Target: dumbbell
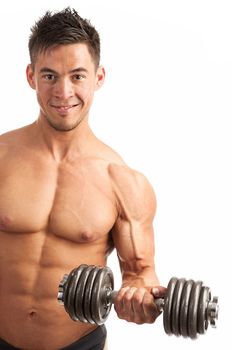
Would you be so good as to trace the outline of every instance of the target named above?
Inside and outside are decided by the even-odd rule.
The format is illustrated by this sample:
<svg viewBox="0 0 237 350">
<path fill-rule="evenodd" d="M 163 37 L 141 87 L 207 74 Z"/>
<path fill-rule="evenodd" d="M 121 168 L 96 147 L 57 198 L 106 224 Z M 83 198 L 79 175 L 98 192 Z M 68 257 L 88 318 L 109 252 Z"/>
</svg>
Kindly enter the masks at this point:
<svg viewBox="0 0 237 350">
<path fill-rule="evenodd" d="M 163 323 L 165 332 L 169 335 L 173 335 L 187 337 L 194 339 L 200 334 L 205 334 L 208 328 L 209 324 L 215 328 L 218 317 L 219 306 L 217 297 L 212 298 L 210 288 L 203 285 L 203 282 L 199 281 L 188 280 L 181 278 L 172 277 L 168 284 L 165 297 L 154 299 L 157 306 L 163 313 Z M 103 267 L 83 264 L 73 270 L 64 276 L 59 285 L 58 294 L 58 302 L 63 306 L 73 321 L 77 321 L 100 325 L 106 321 L 118 292 L 114 290 L 114 280 L 112 270 L 107 266 Z"/>
</svg>

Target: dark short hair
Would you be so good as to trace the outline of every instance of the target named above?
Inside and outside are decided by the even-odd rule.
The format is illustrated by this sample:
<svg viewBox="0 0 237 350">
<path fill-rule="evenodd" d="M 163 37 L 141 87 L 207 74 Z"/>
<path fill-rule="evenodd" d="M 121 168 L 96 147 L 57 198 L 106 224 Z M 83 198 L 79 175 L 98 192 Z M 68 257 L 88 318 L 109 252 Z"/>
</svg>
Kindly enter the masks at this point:
<svg viewBox="0 0 237 350">
<path fill-rule="evenodd" d="M 68 7 L 59 12 L 53 13 L 51 11 L 47 11 L 32 27 L 28 45 L 31 63 L 34 66 L 38 54 L 44 52 L 48 49 L 57 46 L 78 43 L 85 43 L 97 68 L 99 66 L 100 58 L 100 38 L 98 33 L 95 28 L 91 25 L 90 21 L 79 16 L 76 10 Z"/>
</svg>

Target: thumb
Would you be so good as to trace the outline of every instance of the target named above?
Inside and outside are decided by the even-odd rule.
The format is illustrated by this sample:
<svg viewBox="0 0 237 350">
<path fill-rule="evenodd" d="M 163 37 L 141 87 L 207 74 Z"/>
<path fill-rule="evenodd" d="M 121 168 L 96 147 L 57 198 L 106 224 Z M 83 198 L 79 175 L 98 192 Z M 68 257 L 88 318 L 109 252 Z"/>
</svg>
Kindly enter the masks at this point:
<svg viewBox="0 0 237 350">
<path fill-rule="evenodd" d="M 155 286 L 157 287 L 153 287 L 151 291 L 151 292 L 154 297 L 155 298 L 164 297 L 166 293 L 166 288 L 161 286 Z"/>
</svg>

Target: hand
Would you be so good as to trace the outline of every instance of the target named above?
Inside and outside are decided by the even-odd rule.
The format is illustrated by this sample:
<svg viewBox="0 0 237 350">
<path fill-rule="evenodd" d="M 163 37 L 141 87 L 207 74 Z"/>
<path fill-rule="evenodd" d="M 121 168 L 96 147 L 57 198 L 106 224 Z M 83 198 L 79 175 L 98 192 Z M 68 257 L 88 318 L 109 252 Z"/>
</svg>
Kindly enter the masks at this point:
<svg viewBox="0 0 237 350">
<path fill-rule="evenodd" d="M 121 288 L 116 298 L 114 306 L 119 318 L 127 320 L 129 322 L 133 322 L 138 324 L 149 323 L 154 323 L 156 319 L 161 313 L 156 304 L 154 298 L 163 297 L 165 293 L 166 289 L 160 286 L 158 287 L 153 287 L 151 290 L 151 294 L 146 288 L 127 287 Z"/>
</svg>

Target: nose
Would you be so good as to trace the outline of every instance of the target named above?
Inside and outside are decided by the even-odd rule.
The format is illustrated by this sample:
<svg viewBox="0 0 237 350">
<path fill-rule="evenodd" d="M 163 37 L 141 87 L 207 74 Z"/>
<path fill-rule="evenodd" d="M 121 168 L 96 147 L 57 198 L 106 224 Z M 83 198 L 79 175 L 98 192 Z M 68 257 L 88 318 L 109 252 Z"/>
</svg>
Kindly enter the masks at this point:
<svg viewBox="0 0 237 350">
<path fill-rule="evenodd" d="M 53 93 L 54 97 L 58 99 L 62 99 L 66 100 L 74 96 L 73 86 L 70 80 L 65 78 L 66 79 L 60 79 L 55 83 Z"/>
</svg>

